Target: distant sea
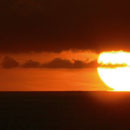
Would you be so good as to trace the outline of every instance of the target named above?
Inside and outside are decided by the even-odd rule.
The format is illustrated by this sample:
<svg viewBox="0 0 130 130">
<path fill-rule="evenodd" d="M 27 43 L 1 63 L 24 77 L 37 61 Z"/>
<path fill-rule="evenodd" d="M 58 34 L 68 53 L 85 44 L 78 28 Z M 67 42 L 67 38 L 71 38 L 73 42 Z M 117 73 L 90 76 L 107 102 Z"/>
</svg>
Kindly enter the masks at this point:
<svg viewBox="0 0 130 130">
<path fill-rule="evenodd" d="M 92 92 L 87 92 L 0 92 L 0 130 L 125 130 L 130 129 L 130 92 L 96 92 Z"/>
</svg>

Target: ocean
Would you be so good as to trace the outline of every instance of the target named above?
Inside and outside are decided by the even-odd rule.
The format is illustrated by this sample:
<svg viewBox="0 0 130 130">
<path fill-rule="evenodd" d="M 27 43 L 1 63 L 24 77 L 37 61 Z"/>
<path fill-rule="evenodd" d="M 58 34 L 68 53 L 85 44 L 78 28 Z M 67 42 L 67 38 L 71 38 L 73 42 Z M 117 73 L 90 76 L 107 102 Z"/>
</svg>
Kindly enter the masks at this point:
<svg viewBox="0 0 130 130">
<path fill-rule="evenodd" d="M 130 92 L 118 92 L 90 91 L 84 92 L 77 92 L 0 92 L 0 130 L 125 130 L 130 129 Z"/>
</svg>

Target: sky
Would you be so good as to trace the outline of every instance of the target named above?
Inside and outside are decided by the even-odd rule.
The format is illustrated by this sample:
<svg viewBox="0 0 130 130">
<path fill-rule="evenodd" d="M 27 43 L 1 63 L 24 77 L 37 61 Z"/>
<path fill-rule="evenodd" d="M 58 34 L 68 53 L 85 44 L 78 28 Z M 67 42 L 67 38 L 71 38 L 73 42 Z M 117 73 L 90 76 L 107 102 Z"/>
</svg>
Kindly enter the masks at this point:
<svg viewBox="0 0 130 130">
<path fill-rule="evenodd" d="M 130 39 L 129 34 L 130 36 L 130 7 L 129 9 L 130 2 L 127 0 L 120 1 L 116 0 L 105 0 L 53 0 L 1 0 L 0 3 L 0 67 L 1 74 L 0 90 L 4 90 L 8 91 L 15 90 L 27 91 L 36 90 L 40 91 L 69 90 L 106 90 L 107 88 L 100 80 L 96 71 L 97 65 L 96 61 L 101 51 L 118 50 L 125 50 L 129 51 L 130 49 L 129 43 Z M 80 81 L 76 84 L 76 81 L 80 79 Z M 75 78 L 69 78 L 74 75 Z M 80 78 L 75 75 L 81 75 Z M 26 82 L 31 82 L 30 84 L 26 84 Z M 93 78 L 92 73 L 95 73 Z M 33 73 L 36 76 L 32 76 Z M 93 87 L 97 85 L 97 88 Z M 92 80 L 87 80 L 90 78 Z M 71 82 L 74 80 L 75 82 Z M 61 83 L 63 80 L 63 84 Z M 60 84 L 60 88 L 58 87 Z M 86 80 L 85 82 L 84 77 Z"/>
</svg>

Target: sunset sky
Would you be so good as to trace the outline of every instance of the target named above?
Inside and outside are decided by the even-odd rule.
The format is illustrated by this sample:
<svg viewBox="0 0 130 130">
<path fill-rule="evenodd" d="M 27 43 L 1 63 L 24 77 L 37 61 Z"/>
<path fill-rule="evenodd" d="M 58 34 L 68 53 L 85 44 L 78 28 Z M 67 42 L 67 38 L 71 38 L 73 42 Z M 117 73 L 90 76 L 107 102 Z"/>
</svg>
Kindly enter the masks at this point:
<svg viewBox="0 0 130 130">
<path fill-rule="evenodd" d="M 115 0 L 116 1 L 111 0 L 107 1 L 101 0 L 35 0 L 1 0 L 0 3 L 0 90 L 3 91 L 82 91 L 111 90 L 101 80 L 97 72 L 97 61 L 99 54 L 103 51 L 123 50 L 130 51 L 129 41 L 130 43 L 130 7 L 129 9 L 130 1 L 126 0 L 121 1 Z"/>
</svg>

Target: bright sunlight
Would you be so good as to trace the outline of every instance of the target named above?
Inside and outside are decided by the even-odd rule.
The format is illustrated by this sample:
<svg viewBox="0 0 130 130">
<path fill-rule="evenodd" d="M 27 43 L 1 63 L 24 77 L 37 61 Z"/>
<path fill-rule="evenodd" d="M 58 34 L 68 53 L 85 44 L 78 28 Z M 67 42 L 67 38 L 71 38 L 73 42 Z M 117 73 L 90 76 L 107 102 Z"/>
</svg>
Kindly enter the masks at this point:
<svg viewBox="0 0 130 130">
<path fill-rule="evenodd" d="M 98 62 L 99 66 L 97 70 L 98 70 L 98 73 L 103 82 L 108 86 L 116 91 L 130 91 L 130 54 L 129 52 L 119 51 L 113 51 L 111 52 L 104 52 L 99 55 Z"/>
</svg>

